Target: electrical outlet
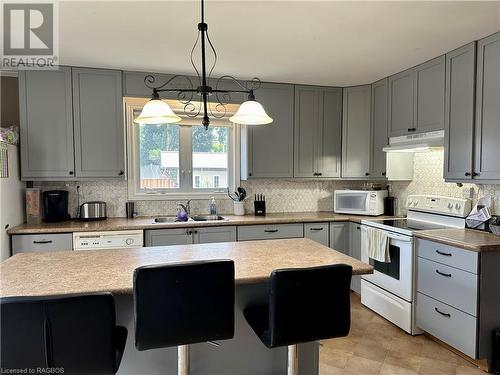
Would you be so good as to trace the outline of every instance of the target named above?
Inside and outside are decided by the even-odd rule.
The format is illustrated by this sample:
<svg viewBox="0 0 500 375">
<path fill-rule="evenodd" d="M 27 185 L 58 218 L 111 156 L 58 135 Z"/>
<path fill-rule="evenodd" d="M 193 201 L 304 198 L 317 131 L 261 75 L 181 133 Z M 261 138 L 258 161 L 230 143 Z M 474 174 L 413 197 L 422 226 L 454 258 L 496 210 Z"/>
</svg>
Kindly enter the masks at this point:
<svg viewBox="0 0 500 375">
<path fill-rule="evenodd" d="M 463 188 L 462 192 L 463 194 L 463 198 L 468 199 L 473 199 L 474 193 L 474 189 L 471 187 L 465 187 L 467 188 Z"/>
</svg>

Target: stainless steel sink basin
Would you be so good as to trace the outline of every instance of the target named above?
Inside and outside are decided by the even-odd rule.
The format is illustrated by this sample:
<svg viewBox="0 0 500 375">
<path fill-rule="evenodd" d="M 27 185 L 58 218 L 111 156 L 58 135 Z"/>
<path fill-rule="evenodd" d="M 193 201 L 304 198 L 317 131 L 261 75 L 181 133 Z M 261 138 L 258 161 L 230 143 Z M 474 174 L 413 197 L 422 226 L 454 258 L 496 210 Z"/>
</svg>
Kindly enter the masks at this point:
<svg viewBox="0 0 500 375">
<path fill-rule="evenodd" d="M 170 216 L 172 217 L 160 217 L 154 218 L 154 223 L 171 223 L 178 222 L 177 218 L 174 216 Z"/>
<path fill-rule="evenodd" d="M 197 216 L 192 216 L 191 219 L 195 221 L 222 221 L 226 220 L 226 218 L 222 216 L 216 215 L 195 215 Z"/>
</svg>

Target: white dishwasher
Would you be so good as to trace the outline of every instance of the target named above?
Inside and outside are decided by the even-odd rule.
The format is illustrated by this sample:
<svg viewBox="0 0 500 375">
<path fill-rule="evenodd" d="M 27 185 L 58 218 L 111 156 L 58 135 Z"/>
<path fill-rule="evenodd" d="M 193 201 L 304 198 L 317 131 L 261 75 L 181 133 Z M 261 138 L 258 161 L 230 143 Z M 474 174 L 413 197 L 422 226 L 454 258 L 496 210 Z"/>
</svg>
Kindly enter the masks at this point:
<svg viewBox="0 0 500 375">
<path fill-rule="evenodd" d="M 126 249 L 143 247 L 143 238 L 144 240 L 143 230 L 126 230 L 122 231 L 112 231 L 90 232 L 73 232 L 73 250 L 92 250 L 115 249 Z"/>
</svg>

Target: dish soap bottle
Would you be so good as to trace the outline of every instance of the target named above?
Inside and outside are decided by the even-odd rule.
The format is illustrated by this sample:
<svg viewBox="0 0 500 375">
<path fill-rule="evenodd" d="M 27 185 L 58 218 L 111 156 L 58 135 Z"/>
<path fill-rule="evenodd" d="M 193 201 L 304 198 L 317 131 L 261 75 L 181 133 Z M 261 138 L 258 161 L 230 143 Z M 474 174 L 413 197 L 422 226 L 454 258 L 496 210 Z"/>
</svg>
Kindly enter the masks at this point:
<svg viewBox="0 0 500 375">
<path fill-rule="evenodd" d="M 216 216 L 217 214 L 217 205 L 215 199 L 215 197 L 211 197 L 211 202 L 209 206 L 210 211 L 210 215 L 212 216 Z"/>
</svg>

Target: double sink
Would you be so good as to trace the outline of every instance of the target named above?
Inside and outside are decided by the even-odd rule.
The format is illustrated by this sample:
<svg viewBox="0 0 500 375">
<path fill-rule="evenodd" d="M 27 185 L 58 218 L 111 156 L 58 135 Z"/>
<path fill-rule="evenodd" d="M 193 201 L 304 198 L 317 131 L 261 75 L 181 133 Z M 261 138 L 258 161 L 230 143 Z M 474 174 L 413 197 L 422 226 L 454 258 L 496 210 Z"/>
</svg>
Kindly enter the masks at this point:
<svg viewBox="0 0 500 375">
<path fill-rule="evenodd" d="M 201 222 L 214 221 L 224 221 L 228 220 L 225 217 L 217 215 L 196 215 L 194 216 L 190 216 L 187 221 Z M 177 217 L 173 216 L 170 216 L 166 217 L 160 217 L 154 218 L 154 223 L 170 223 L 183 222 L 179 220 L 178 221 Z"/>
</svg>

